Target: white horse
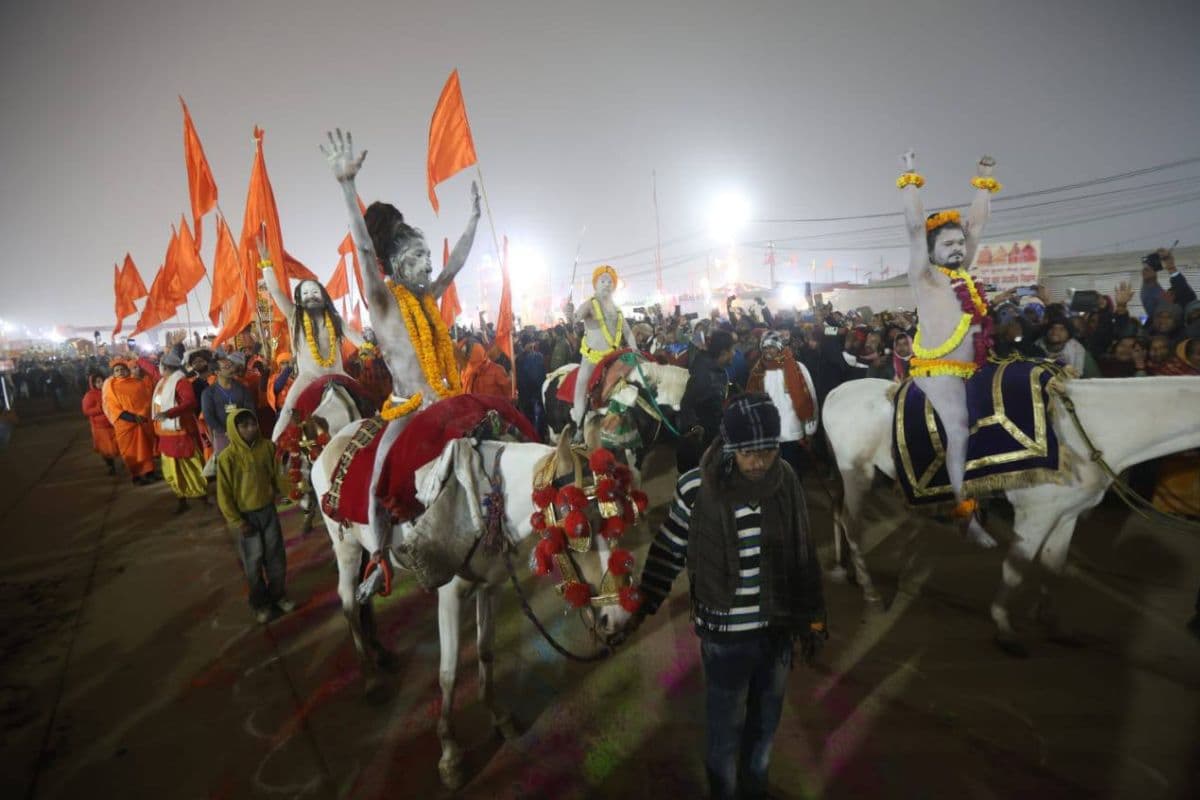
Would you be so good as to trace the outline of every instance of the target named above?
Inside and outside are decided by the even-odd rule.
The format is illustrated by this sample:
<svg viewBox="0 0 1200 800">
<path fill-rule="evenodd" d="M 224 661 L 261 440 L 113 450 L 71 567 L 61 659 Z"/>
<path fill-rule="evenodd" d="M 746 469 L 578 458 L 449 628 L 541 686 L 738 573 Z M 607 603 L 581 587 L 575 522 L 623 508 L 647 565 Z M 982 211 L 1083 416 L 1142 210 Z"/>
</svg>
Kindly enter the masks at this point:
<svg viewBox="0 0 1200 800">
<path fill-rule="evenodd" d="M 491 714 L 494 727 L 506 738 L 516 735 L 509 714 L 495 703 L 493 692 L 494 590 L 509 577 L 503 555 L 480 546 L 472 549 L 450 581 L 438 589 L 441 707 L 437 729 L 443 752 L 438 766 L 443 782 L 452 789 L 462 784 L 462 751 L 455 740 L 451 718 L 460 648 L 462 603 L 474 591 L 476 596 L 477 646 L 480 675 L 480 698 Z M 359 585 L 370 539 L 368 525 L 351 524 L 343 527 L 326 515 L 325 521 L 336 556 L 338 571 L 338 593 L 364 673 L 367 695 L 374 696 L 380 686 L 375 666 L 386 666 L 392 656 L 377 639 L 370 599 L 376 585 L 374 580 Z M 536 539 L 530 519 L 535 510 L 531 494 L 537 466 L 557 449 L 545 445 L 486 441 L 475 445 L 472 468 L 477 486 L 486 493 L 497 456 L 504 501 L 503 527 L 517 551 L 510 555 L 517 568 L 529 562 L 529 548 Z M 595 637 L 608 641 L 618 637 L 631 616 L 619 605 L 587 605 L 583 610 L 584 621 Z M 335 436 L 313 466 L 312 481 L 319 498 L 329 491 L 332 471 L 360 424 L 352 424 Z M 601 586 L 611 550 L 605 537 L 593 534 L 591 557 L 578 559 L 579 578 L 594 590 Z M 575 466 L 566 440 L 558 447 L 555 474 L 565 474 Z M 391 542 L 386 543 L 389 557 L 396 568 L 402 566 L 393 557 L 411 524 L 405 523 L 394 528 Z M 480 498 L 460 497 L 460 502 L 480 503 Z M 418 470 L 418 481 L 428 470 L 428 465 Z M 440 457 L 456 445 L 452 441 Z"/>
<path fill-rule="evenodd" d="M 1061 576 L 1078 515 L 1098 505 L 1112 481 L 1096 461 L 1077 425 L 1070 420 L 1063 398 L 1051 393 L 1051 422 L 1072 469 L 1067 485 L 1047 484 L 1004 492 L 1014 509 L 1014 540 L 1004 561 L 1001 586 L 989 610 L 998 630 L 997 641 L 1007 652 L 1022 656 L 1025 652 L 1010 623 L 1010 602 L 1032 567 L 1040 566 L 1043 572 L 1039 587 L 1038 617 L 1056 636 L 1060 631 L 1052 605 L 1051 584 Z M 1081 426 L 1112 470 L 1117 473 L 1135 464 L 1200 446 L 1200 377 L 1149 377 L 1121 379 L 1068 380 L 1065 397 L 1073 402 Z M 863 379 L 844 383 L 829 394 L 824 407 L 826 432 L 842 477 L 844 499 L 839 508 L 835 503 L 834 527 L 839 546 L 844 536 L 867 604 L 875 610 L 883 608 L 862 556 L 857 525 L 864 497 L 868 494 L 875 469 L 895 480 L 896 470 L 891 453 L 893 408 L 890 381 Z M 1146 410 L 1162 410 L 1147 417 L 1139 416 Z"/>
</svg>

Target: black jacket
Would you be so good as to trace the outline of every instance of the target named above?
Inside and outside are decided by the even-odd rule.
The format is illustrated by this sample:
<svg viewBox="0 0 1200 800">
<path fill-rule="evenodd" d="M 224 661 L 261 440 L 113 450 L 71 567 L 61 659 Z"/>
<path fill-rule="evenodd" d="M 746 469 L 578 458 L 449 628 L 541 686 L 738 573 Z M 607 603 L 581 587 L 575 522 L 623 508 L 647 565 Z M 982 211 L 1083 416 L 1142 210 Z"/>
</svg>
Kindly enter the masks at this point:
<svg viewBox="0 0 1200 800">
<path fill-rule="evenodd" d="M 728 376 L 724 368 L 717 365 L 707 352 L 700 351 L 696 353 L 689 370 L 690 374 L 681 403 L 679 419 L 682 433 L 698 424 L 704 428 L 706 440 L 716 436 L 719 431 L 729 384 Z"/>
</svg>

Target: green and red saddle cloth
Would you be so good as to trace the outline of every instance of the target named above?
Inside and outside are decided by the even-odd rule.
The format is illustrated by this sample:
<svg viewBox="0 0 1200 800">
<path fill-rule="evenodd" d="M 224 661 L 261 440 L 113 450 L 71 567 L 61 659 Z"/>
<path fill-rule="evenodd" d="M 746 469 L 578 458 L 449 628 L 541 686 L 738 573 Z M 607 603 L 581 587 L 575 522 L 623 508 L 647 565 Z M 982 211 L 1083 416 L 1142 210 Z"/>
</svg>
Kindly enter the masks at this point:
<svg viewBox="0 0 1200 800">
<path fill-rule="evenodd" d="M 989 362 L 966 381 L 969 433 L 963 488 L 965 497 L 980 497 L 1004 490 L 1065 481 L 1067 464 L 1051 422 L 1050 402 L 1051 382 L 1062 374 L 1062 368 L 1050 360 L 1012 360 L 999 363 Z M 894 399 L 892 450 L 898 481 L 908 503 L 914 506 L 940 505 L 955 502 L 945 461 L 945 429 L 930 403 L 913 378 L 900 385 Z"/>
</svg>

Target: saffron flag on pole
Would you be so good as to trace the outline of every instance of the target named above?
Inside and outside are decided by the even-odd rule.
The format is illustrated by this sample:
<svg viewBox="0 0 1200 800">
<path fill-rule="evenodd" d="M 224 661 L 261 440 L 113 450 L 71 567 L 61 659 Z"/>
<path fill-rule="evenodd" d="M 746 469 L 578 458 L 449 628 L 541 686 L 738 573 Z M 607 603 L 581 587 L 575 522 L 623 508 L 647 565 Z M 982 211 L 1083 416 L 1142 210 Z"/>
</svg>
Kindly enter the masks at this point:
<svg viewBox="0 0 1200 800">
<path fill-rule="evenodd" d="M 436 214 L 439 210 L 439 203 L 435 191 L 436 185 L 467 167 L 477 163 L 477 158 L 463 99 L 457 69 L 450 74 L 439 99 L 430 123 L 427 165 L 427 185 L 430 202 Z"/>
<path fill-rule="evenodd" d="M 130 336 L 135 336 L 158 325 L 174 316 L 176 307 L 172 297 L 175 292 L 172 283 L 175 278 L 173 269 L 169 269 L 165 263 L 159 269 L 152 283 L 147 301 L 136 326 Z M 177 241 L 177 237 L 173 233 L 173 243 Z"/>
<path fill-rule="evenodd" d="M 515 365 L 513 346 L 513 316 L 510 281 L 508 267 L 508 241 L 506 235 L 503 239 L 503 253 L 501 262 L 502 282 L 502 288 L 495 328 L 494 344 L 507 355 L 514 371 Z"/>
<path fill-rule="evenodd" d="M 440 314 L 447 327 L 453 326 L 457 317 L 461 314 L 461 307 L 456 288 L 455 282 L 451 281 L 443 294 L 440 304 Z M 444 238 L 443 259 L 443 270 L 447 268 L 449 257 L 448 239 Z"/>
<path fill-rule="evenodd" d="M 330 299 L 338 299 L 346 296 L 349 292 L 348 278 L 346 272 L 346 260 L 345 255 L 341 255 L 337 266 L 326 287 Z"/>
<path fill-rule="evenodd" d="M 176 249 L 175 265 L 179 286 L 183 296 L 179 299 L 181 304 L 186 302 L 186 296 L 200 281 L 206 275 L 206 269 L 198 252 L 199 243 L 193 237 L 185 219 L 181 214 L 179 237 Z"/>
<path fill-rule="evenodd" d="M 124 294 L 121 282 L 121 271 L 114 262 L 114 308 L 116 320 L 116 324 L 112 332 L 113 338 L 121 331 L 124 318 L 136 313 L 136 305 Z"/>
<path fill-rule="evenodd" d="M 253 322 L 256 310 L 257 288 L 256 270 L 242 262 L 228 225 L 223 216 L 218 216 L 217 229 L 217 242 L 214 260 L 214 277 L 209 316 L 214 325 L 223 323 L 214 341 L 214 346 L 232 338 Z"/>
<path fill-rule="evenodd" d="M 361 307 L 359 302 L 355 301 L 352 315 L 349 321 L 351 328 L 361 334 L 363 329 L 361 313 Z"/>
<path fill-rule="evenodd" d="M 202 239 L 202 230 L 201 217 L 216 206 L 218 195 L 217 188 L 209 165 L 186 103 L 180 95 L 184 126 L 184 151 L 195 234 L 196 251 L 199 252 Z"/>
<path fill-rule="evenodd" d="M 264 131 L 256 126 L 254 132 L 256 151 L 248 191 L 239 248 L 242 262 L 248 266 L 257 265 L 259 258 L 256 243 L 261 228 L 265 223 L 268 248 L 281 289 L 285 292 L 290 292 L 290 279 L 317 279 L 310 271 L 284 251 L 278 210 L 265 163 L 263 148 Z"/>
</svg>

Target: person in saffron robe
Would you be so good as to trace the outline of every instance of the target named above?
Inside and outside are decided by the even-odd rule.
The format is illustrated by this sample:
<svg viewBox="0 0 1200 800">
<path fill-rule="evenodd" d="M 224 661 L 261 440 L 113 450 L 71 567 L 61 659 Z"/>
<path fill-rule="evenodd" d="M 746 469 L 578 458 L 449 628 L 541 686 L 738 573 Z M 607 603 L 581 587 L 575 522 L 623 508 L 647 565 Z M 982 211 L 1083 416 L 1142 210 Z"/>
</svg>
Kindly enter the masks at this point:
<svg viewBox="0 0 1200 800">
<path fill-rule="evenodd" d="M 101 389 L 105 381 L 104 376 L 98 373 L 94 373 L 89 376 L 90 387 L 82 399 L 82 411 L 90 423 L 94 451 L 101 456 L 108 468 L 107 475 L 116 475 L 116 460 L 120 457 L 113 426 L 104 413 Z"/>
<path fill-rule="evenodd" d="M 462 373 L 463 392 L 503 397 L 507 400 L 512 398 L 512 381 L 502 366 L 488 358 L 482 345 L 477 342 L 470 346 L 467 366 Z"/>
<path fill-rule="evenodd" d="M 183 373 L 181 357 L 169 351 L 160 361 L 165 373 L 157 384 L 153 393 L 152 406 L 155 431 L 159 439 L 162 475 L 178 499 L 176 515 L 189 509 L 188 498 L 201 498 L 207 506 L 207 482 L 203 474 L 204 464 L 199 438 L 197 415 L 199 407 L 192 384 Z"/>
<path fill-rule="evenodd" d="M 289 390 L 294 380 L 295 372 L 291 353 L 281 350 L 275 355 L 276 369 L 268 378 L 267 395 L 270 406 L 277 412 L 283 407 Z"/>
<path fill-rule="evenodd" d="M 109 397 L 107 407 L 118 447 L 133 482 L 138 485 L 145 485 L 159 479 L 154 470 L 154 453 L 156 442 L 150 418 L 152 388 L 146 379 L 133 377 L 129 361 L 117 361 L 113 366 L 113 376 L 107 383 Z"/>
</svg>

